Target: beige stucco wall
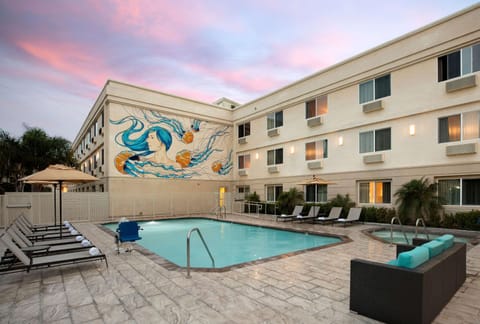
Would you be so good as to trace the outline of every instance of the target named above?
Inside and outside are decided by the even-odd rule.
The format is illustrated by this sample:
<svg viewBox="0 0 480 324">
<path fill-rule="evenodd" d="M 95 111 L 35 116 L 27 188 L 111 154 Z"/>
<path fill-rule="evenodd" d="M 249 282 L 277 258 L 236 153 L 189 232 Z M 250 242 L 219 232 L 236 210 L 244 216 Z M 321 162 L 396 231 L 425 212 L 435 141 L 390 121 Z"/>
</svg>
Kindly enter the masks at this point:
<svg viewBox="0 0 480 324">
<path fill-rule="evenodd" d="M 446 156 L 446 147 L 459 142 L 438 144 L 438 118 L 480 109 L 480 72 L 475 73 L 477 86 L 450 93 L 446 93 L 445 82 L 437 82 L 437 58 L 454 50 L 480 42 L 480 4 L 472 7 L 346 60 L 267 95 L 233 109 L 199 102 L 116 81 L 107 81 L 74 143 L 75 149 L 102 110 L 105 115 L 104 133 L 80 159 L 83 163 L 102 147 L 105 151 L 105 165 L 101 171 L 95 170 L 95 174 L 101 177 L 112 197 L 114 214 L 121 215 L 123 209 L 133 213 L 157 213 L 157 207 L 132 207 L 127 197 L 135 197 L 136 202 L 145 196 L 146 205 L 155 206 L 155 200 L 175 201 L 177 212 L 194 209 L 194 201 L 200 205 L 209 204 L 220 187 L 226 187 L 228 192 L 235 192 L 236 186 L 247 185 L 265 200 L 265 186 L 269 184 L 282 184 L 285 191 L 293 186 L 303 189 L 298 183 L 314 175 L 334 182 L 328 189 L 329 199 L 338 194 L 349 194 L 356 202 L 358 198 L 357 182 L 361 180 L 391 180 L 393 193 L 406 181 L 424 176 L 434 179 L 450 176 L 480 176 L 480 153 Z M 156 111 L 169 118 L 176 119 L 187 127 L 192 119 L 203 119 L 210 128 L 227 127 L 229 134 L 217 143 L 221 152 L 215 152 L 197 175 L 184 179 L 157 179 L 140 176 L 134 177 L 118 171 L 113 162 L 120 152 L 126 149 L 115 142 L 115 136 L 128 125 L 112 125 L 109 120 L 118 120 L 130 114 L 141 119 L 144 111 Z M 363 159 L 366 154 L 359 154 L 359 132 L 391 127 L 391 150 L 379 152 L 385 156 L 382 163 L 366 164 Z M 383 109 L 365 114 L 359 100 L 359 83 L 385 74 L 391 74 L 391 95 L 381 99 Z M 328 95 L 328 113 L 323 116 L 323 125 L 308 128 L 305 116 L 305 102 L 320 95 Z M 305 143 L 328 139 L 328 158 L 323 160 L 323 168 L 310 170 L 305 159 Z M 267 134 L 267 113 L 283 110 L 284 125 L 278 129 L 279 135 L 271 138 Z M 277 173 L 269 173 L 266 160 L 268 150 L 284 148 L 284 159 Z M 225 161 L 225 153 L 232 149 L 233 170 L 226 175 L 221 176 L 211 171 L 212 161 Z M 247 121 L 251 123 L 251 132 L 246 144 L 238 144 L 238 124 Z M 251 165 L 245 177 L 238 174 L 238 155 L 250 154 Z M 173 161 L 176 153 L 191 147 L 177 139 L 167 153 Z M 409 135 L 409 125 L 415 125 L 415 135 Z M 479 138 L 461 143 L 479 143 Z M 193 201 L 186 205 L 184 196 Z M 343 137 L 343 145 L 338 144 L 339 137 Z"/>
</svg>

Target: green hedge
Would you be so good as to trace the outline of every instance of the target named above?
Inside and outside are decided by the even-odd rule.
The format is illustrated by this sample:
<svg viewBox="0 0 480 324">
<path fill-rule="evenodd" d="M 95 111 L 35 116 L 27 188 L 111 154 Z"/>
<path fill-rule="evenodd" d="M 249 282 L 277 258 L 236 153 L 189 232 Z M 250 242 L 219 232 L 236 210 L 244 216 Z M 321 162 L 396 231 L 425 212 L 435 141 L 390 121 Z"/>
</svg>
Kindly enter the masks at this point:
<svg viewBox="0 0 480 324">
<path fill-rule="evenodd" d="M 442 218 L 426 220 L 426 226 L 435 227 L 471 230 L 480 230 L 480 210 L 472 211 L 466 212 L 458 212 L 454 214 L 447 214 Z M 396 216 L 396 210 L 392 208 L 363 207 L 360 220 L 365 222 L 390 223 L 392 218 Z M 414 225 L 413 220 L 407 219 L 401 219 L 402 223 L 406 225 Z"/>
</svg>

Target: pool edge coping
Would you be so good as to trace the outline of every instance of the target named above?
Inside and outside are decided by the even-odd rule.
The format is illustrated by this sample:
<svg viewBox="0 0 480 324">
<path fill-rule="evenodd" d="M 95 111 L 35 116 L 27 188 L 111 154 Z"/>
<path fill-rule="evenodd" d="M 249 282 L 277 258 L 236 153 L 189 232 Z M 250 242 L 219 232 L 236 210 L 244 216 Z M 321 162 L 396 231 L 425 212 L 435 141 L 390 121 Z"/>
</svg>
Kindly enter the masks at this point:
<svg viewBox="0 0 480 324">
<path fill-rule="evenodd" d="M 282 259 L 309 252 L 328 248 L 347 243 L 354 242 L 351 238 L 345 235 L 326 233 L 309 230 L 303 230 L 292 228 L 276 227 L 272 225 L 260 225 L 252 224 L 247 222 L 213 218 L 206 216 L 187 216 L 189 217 L 165 218 L 155 219 L 160 221 L 164 220 L 185 219 L 189 218 L 200 219 L 205 219 L 251 226 L 261 227 L 273 229 L 313 235 L 319 235 L 337 238 L 341 240 L 340 242 L 330 244 L 286 253 L 258 260 L 251 261 L 224 267 L 220 268 L 207 268 L 191 267 L 189 271 L 196 272 L 225 272 L 246 267 Z M 184 270 L 188 267 L 181 267 L 136 243 L 131 243 L 134 247 L 136 251 L 145 256 L 157 264 L 170 271 Z M 117 222 L 108 222 L 96 224 L 97 227 L 114 238 L 115 236 L 115 232 L 103 226 L 104 224 L 119 223 Z M 145 220 L 137 220 L 140 221 L 147 221 Z"/>
</svg>

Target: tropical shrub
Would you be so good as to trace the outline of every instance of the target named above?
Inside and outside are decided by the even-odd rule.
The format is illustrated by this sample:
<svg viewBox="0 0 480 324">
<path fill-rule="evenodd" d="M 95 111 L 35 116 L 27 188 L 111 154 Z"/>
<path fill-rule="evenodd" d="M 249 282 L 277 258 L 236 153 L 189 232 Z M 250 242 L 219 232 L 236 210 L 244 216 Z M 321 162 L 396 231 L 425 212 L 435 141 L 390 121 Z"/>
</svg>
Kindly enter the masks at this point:
<svg viewBox="0 0 480 324">
<path fill-rule="evenodd" d="M 292 188 L 288 191 L 284 191 L 279 195 L 277 203 L 279 208 L 279 212 L 283 214 L 290 214 L 293 210 L 296 205 L 300 205 L 304 203 L 304 193 L 296 188 Z"/>
<path fill-rule="evenodd" d="M 428 221 L 438 221 L 440 214 L 443 210 L 441 199 L 436 195 L 437 191 L 437 187 L 436 183 L 430 183 L 427 178 L 422 177 L 421 179 L 414 179 L 402 185 L 394 195 L 397 197 L 396 202 L 398 206 L 398 215 L 403 224 L 414 223 L 416 218 L 422 218 Z"/>
</svg>

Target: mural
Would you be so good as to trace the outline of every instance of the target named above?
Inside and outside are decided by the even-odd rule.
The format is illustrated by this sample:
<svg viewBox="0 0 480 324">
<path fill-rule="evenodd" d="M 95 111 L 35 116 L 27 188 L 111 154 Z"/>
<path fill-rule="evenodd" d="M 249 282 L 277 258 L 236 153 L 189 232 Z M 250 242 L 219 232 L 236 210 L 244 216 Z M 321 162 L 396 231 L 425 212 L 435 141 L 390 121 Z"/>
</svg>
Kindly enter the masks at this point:
<svg viewBox="0 0 480 324">
<path fill-rule="evenodd" d="M 110 123 L 118 128 L 118 132 L 114 132 L 114 141 L 121 149 L 114 159 L 115 168 L 123 174 L 135 177 L 154 177 L 174 179 L 191 178 L 210 178 L 223 177 L 229 174 L 233 167 L 231 143 L 231 128 L 227 126 L 213 125 L 208 122 L 195 119 L 191 120 L 187 118 L 173 117 L 153 111 L 135 109 L 123 115 L 126 117 L 115 120 L 111 119 Z"/>
</svg>

